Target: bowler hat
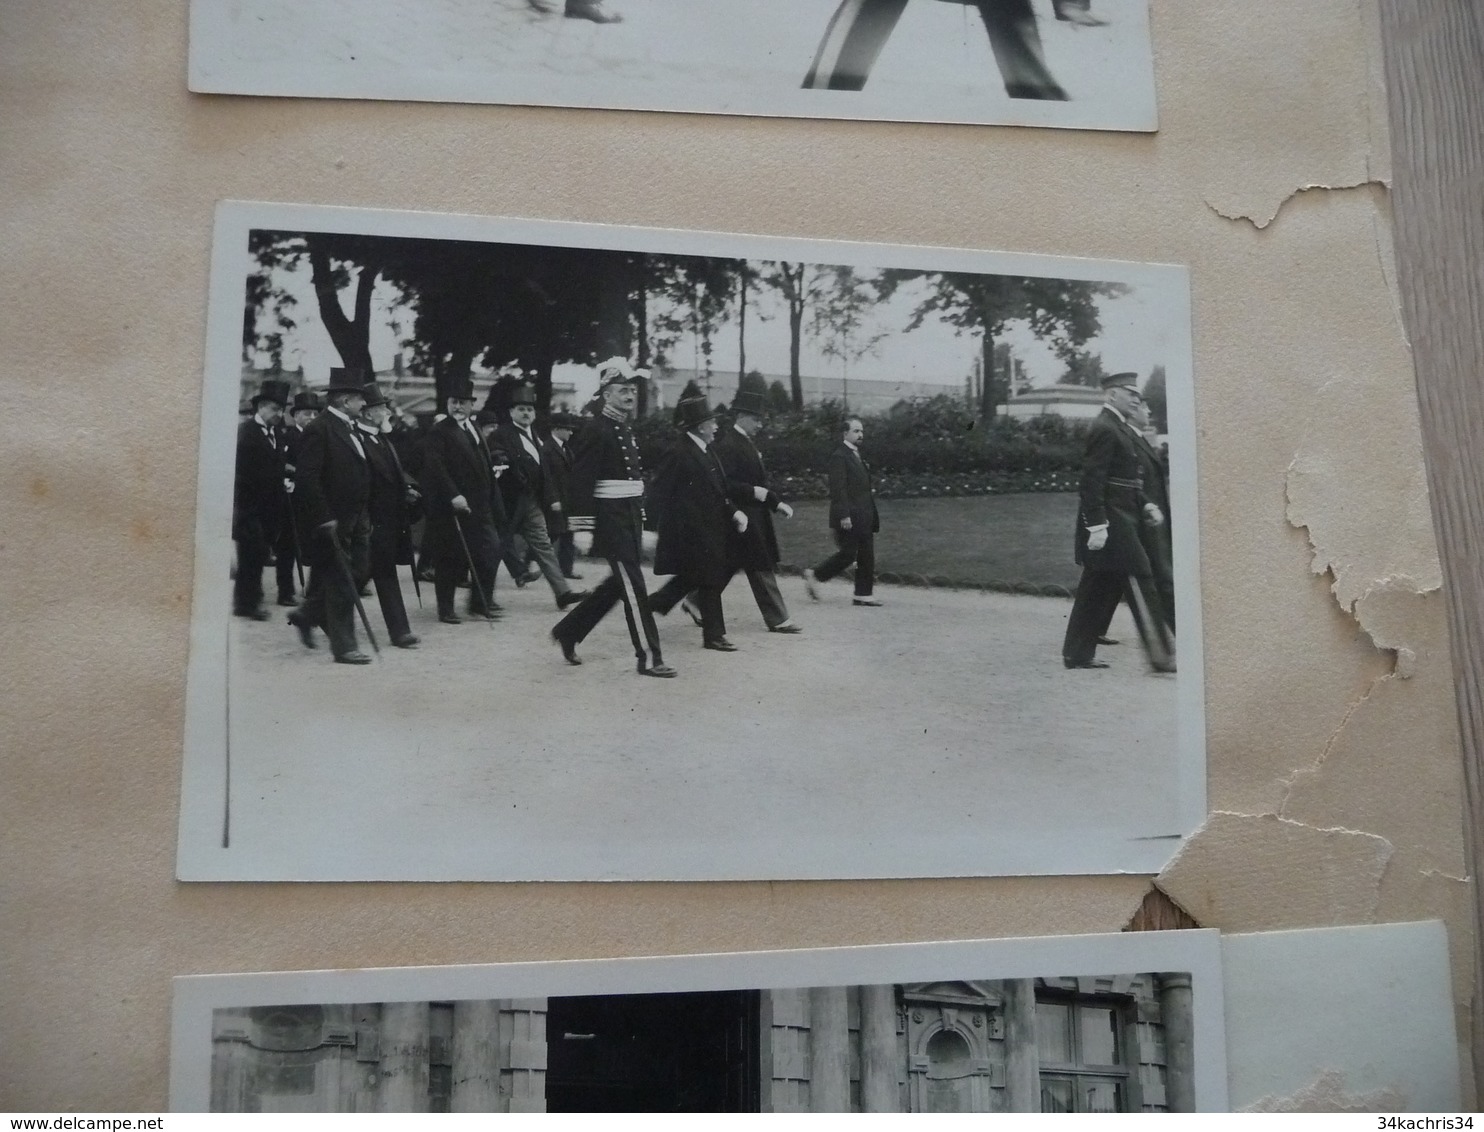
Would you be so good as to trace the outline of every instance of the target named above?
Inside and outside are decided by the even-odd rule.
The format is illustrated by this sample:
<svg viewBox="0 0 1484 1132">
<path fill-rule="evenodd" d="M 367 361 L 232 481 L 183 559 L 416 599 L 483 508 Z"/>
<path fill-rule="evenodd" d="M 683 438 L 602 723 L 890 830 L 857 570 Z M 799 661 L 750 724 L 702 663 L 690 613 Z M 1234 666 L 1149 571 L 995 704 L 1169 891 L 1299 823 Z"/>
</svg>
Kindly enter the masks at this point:
<svg viewBox="0 0 1484 1132">
<path fill-rule="evenodd" d="M 376 382 L 364 384 L 361 389 L 365 399 L 365 408 L 387 405 L 387 401 Z"/>
<path fill-rule="evenodd" d="M 277 380 L 264 380 L 261 385 L 258 393 L 251 398 L 251 403 L 255 408 L 262 401 L 267 400 L 275 403 L 282 407 L 288 405 L 290 401 L 290 386 L 288 382 Z"/>
<path fill-rule="evenodd" d="M 362 393 L 364 385 L 367 379 L 364 370 L 358 367 L 331 367 L 329 371 L 329 383 L 326 394 L 343 393 Z"/>
<path fill-rule="evenodd" d="M 676 423 L 687 430 L 692 430 L 716 415 L 703 396 L 682 399 L 677 403 L 675 413 Z"/>
<path fill-rule="evenodd" d="M 1099 383 L 1104 390 L 1120 387 L 1137 388 L 1139 379 L 1138 373 L 1131 372 L 1122 372 L 1104 376 Z"/>
<path fill-rule="evenodd" d="M 734 414 L 747 414 L 760 418 L 767 416 L 764 395 L 754 390 L 746 390 L 737 392 L 732 402 L 731 409 Z"/>
<path fill-rule="evenodd" d="M 576 414 L 564 411 L 552 413 L 548 423 L 548 428 L 552 430 L 559 429 L 575 430 L 582 422 L 583 418 Z"/>
<path fill-rule="evenodd" d="M 317 395 L 310 391 L 305 390 L 294 395 L 291 408 L 291 412 L 308 411 L 321 411 L 323 406 Z"/>
</svg>

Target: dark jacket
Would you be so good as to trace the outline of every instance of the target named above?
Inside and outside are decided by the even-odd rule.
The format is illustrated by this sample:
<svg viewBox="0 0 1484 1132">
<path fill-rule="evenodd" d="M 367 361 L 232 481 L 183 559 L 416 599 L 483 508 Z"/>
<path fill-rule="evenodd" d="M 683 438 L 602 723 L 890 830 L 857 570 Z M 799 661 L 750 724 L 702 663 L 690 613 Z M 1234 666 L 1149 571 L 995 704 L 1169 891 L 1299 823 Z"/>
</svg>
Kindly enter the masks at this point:
<svg viewBox="0 0 1484 1132">
<path fill-rule="evenodd" d="M 644 505 L 642 496 L 617 499 L 596 499 L 596 487 L 600 480 L 626 480 L 643 482 L 643 470 L 631 425 L 601 414 L 588 421 L 574 433 L 571 441 L 572 471 L 570 480 L 572 516 L 591 516 L 593 523 L 593 555 L 623 561 L 639 562 L 641 554 Z"/>
<path fill-rule="evenodd" d="M 1167 469 L 1164 456 L 1141 434 L 1135 438 L 1136 449 L 1140 460 L 1145 499 L 1156 504 L 1164 515 L 1164 522 L 1158 526 L 1151 526 L 1146 517 L 1141 526 L 1141 532 L 1154 576 L 1162 581 L 1172 580 L 1172 531 Z"/>
<path fill-rule="evenodd" d="M 711 449 L 704 450 L 687 434 L 676 443 L 656 476 L 654 501 L 659 517 L 655 569 L 657 575 L 681 575 L 693 585 L 722 588 L 733 574 L 738 551 L 733 515 L 737 509 L 729 496 L 725 474 Z"/>
<path fill-rule="evenodd" d="M 451 417 L 445 417 L 435 423 L 429 431 L 423 453 L 422 483 L 427 513 L 430 519 L 450 519 L 453 514 L 452 499 L 462 495 L 475 519 L 492 522 L 494 515 L 492 499 L 495 481 L 492 469 L 491 454 L 484 440 L 471 435 L 463 424 Z"/>
<path fill-rule="evenodd" d="M 274 431 L 274 440 L 270 440 L 257 418 L 253 416 L 239 425 L 235 457 L 234 498 L 232 533 L 234 539 L 273 540 L 276 536 L 283 512 L 284 500 L 282 444 Z"/>
<path fill-rule="evenodd" d="M 512 422 L 499 425 L 494 435 L 494 447 L 503 452 L 509 466 L 498 482 L 507 512 L 513 513 L 518 502 L 522 496 L 532 499 L 545 514 L 558 499 L 556 484 L 550 470 L 550 458 L 546 451 L 547 442 L 533 429 L 530 437 L 539 454 L 538 458 L 532 458 L 522 441 L 522 433 Z"/>
<path fill-rule="evenodd" d="M 1134 429 L 1106 407 L 1090 426 L 1085 444 L 1080 485 L 1080 504 L 1075 543 L 1075 560 L 1091 569 L 1141 577 L 1153 576 L 1141 529 L 1144 519 L 1142 509 L 1146 499 L 1143 484 L 1143 467 Z M 1108 539 L 1103 549 L 1088 551 L 1088 527 L 1108 523 Z"/>
<path fill-rule="evenodd" d="M 344 526 L 355 524 L 366 512 L 370 488 L 370 473 L 367 461 L 358 451 L 351 434 L 351 426 L 330 411 L 325 411 L 307 426 L 299 442 L 295 478 L 294 504 L 300 527 L 301 541 L 308 555 L 318 528 L 332 519 Z"/>
<path fill-rule="evenodd" d="M 781 559 L 772 514 L 782 500 L 768 488 L 766 470 L 760 453 L 753 440 L 731 425 L 719 432 L 713 448 L 727 478 L 728 490 L 733 502 L 748 518 L 748 529 L 738 540 L 741 568 L 772 570 Z M 765 501 L 757 501 L 754 487 L 763 487 L 768 493 Z"/>
<path fill-rule="evenodd" d="M 368 507 L 371 526 L 371 551 L 373 567 L 413 562 L 410 528 L 409 497 L 410 485 L 401 464 L 400 459 L 388 436 L 384 434 L 373 436 L 362 429 L 360 436 L 366 451 L 371 475 L 371 487 Z"/>
<path fill-rule="evenodd" d="M 869 468 L 860 457 L 843 442 L 831 455 L 828 466 L 831 503 L 829 520 L 831 528 L 840 529 L 842 519 L 849 517 L 853 531 L 860 533 L 866 531 L 879 532 L 880 524 Z"/>
<path fill-rule="evenodd" d="M 556 499 L 560 506 L 560 510 L 548 510 L 546 516 L 549 535 L 554 538 L 570 531 L 568 516 L 572 506 L 571 480 L 572 470 L 572 458 L 569 448 L 549 436 L 545 441 L 544 451 L 549 455 L 547 470 Z"/>
</svg>

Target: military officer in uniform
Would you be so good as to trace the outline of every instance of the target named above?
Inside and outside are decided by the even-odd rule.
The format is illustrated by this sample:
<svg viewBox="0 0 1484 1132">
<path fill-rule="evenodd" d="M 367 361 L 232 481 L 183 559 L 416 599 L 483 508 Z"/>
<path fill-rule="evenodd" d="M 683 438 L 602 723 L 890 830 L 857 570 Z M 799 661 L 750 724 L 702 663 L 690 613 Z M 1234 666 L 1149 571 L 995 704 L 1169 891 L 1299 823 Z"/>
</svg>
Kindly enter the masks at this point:
<svg viewBox="0 0 1484 1132">
<path fill-rule="evenodd" d="M 331 368 L 325 409 L 304 431 L 298 453 L 294 493 L 301 543 L 311 568 L 304 602 L 287 615 L 306 647 L 315 648 L 313 628 L 325 629 L 336 663 L 369 664 L 372 659 L 358 650 L 355 629 L 355 605 L 360 587 L 370 578 L 370 523 L 368 509 L 371 476 L 365 449 L 353 420 L 364 405 L 363 376 L 360 370 Z"/>
<path fill-rule="evenodd" d="M 386 428 L 391 409 L 375 382 L 364 386 L 365 400 L 358 423 L 371 474 L 371 484 L 368 508 L 371 526 L 370 545 L 370 574 L 389 635 L 394 646 L 406 649 L 418 646 L 419 638 L 411 632 L 398 572 L 399 564 L 413 562 L 409 516 L 409 508 L 417 503 L 420 495 L 409 482 Z"/>
<path fill-rule="evenodd" d="M 283 441 L 277 425 L 283 409 L 289 402 L 289 385 L 283 381 L 264 380 L 258 393 L 251 399 L 252 415 L 239 424 L 235 461 L 233 523 L 232 535 L 237 544 L 237 570 L 234 586 L 233 609 L 234 615 L 264 622 L 271 616 L 263 607 L 262 573 L 279 536 L 285 505 Z"/>
<path fill-rule="evenodd" d="M 455 384 L 447 399 L 447 413 L 430 428 L 424 448 L 422 485 L 427 514 L 423 550 L 432 557 L 439 620 L 452 625 L 461 621 L 454 608 L 457 584 L 472 560 L 468 614 L 472 617 L 494 619 L 500 611 L 494 600 L 495 577 L 501 550 L 495 511 L 495 480 L 491 453 L 479 428 L 470 420 L 475 398 L 472 380 L 465 378 Z"/>
<path fill-rule="evenodd" d="M 625 359 L 613 358 L 599 366 L 600 411 L 573 435 L 572 497 L 574 510 L 592 517 L 593 553 L 608 559 L 611 572 L 552 629 L 552 636 L 569 664 L 581 664 L 575 649 L 616 603 L 622 601 L 640 675 L 673 678 L 677 672 L 662 660 L 659 635 L 651 609 L 641 565 L 644 487 L 638 449 L 630 422 L 637 405 L 637 374 Z"/>
<path fill-rule="evenodd" d="M 730 653 L 737 648 L 726 636 L 721 594 L 734 571 L 739 549 L 735 539 L 748 529 L 749 517 L 730 499 L 726 475 L 711 446 L 717 431 L 716 417 L 703 395 L 680 400 L 676 407 L 678 422 L 685 431 L 657 477 L 654 504 L 659 516 L 655 573 L 673 575 L 652 597 L 650 607 L 661 615 L 669 612 L 685 595 L 691 595 L 702 625 L 704 648 Z"/>
<path fill-rule="evenodd" d="M 766 469 L 754 439 L 767 415 L 763 394 L 751 390 L 738 392 L 732 404 L 733 424 L 720 430 L 713 447 L 728 480 L 729 495 L 749 521 L 740 541 L 738 565 L 744 572 L 769 632 L 792 634 L 802 631 L 792 620 L 774 574 L 780 556 L 773 516 L 792 517 L 792 509 L 769 488 Z"/>
<path fill-rule="evenodd" d="M 842 0 L 825 31 L 812 66 L 802 85 L 807 89 L 862 90 L 876 60 L 907 6 L 908 0 Z M 1021 99 L 1065 100 L 1069 97 L 1047 68 L 1034 11 L 1029 0 L 955 0 L 978 7 L 1008 96 Z"/>
<path fill-rule="evenodd" d="M 1102 379 L 1106 402 L 1088 432 L 1084 451 L 1075 550 L 1083 572 L 1064 638 L 1063 659 L 1067 669 L 1107 668 L 1095 656 L 1098 640 L 1120 598 L 1127 601 L 1151 667 L 1157 672 L 1175 672 L 1175 656 L 1142 527 L 1163 524 L 1164 513 L 1145 493 L 1135 420 L 1142 403 L 1135 373 L 1117 373 Z"/>
</svg>

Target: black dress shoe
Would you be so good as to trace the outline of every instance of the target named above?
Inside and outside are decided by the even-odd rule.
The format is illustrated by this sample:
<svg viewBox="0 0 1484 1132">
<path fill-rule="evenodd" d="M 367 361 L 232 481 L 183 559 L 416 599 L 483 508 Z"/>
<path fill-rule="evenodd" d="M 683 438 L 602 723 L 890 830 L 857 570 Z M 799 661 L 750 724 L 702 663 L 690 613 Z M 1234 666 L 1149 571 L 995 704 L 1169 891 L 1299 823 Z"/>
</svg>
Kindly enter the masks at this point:
<svg viewBox="0 0 1484 1132">
<path fill-rule="evenodd" d="M 306 648 L 313 649 L 317 647 L 313 634 L 313 627 L 301 610 L 296 610 L 287 614 L 286 620 L 298 631 L 301 642 Z"/>
<path fill-rule="evenodd" d="M 675 678 L 678 674 L 675 669 L 665 664 L 661 663 L 646 667 L 640 662 L 637 672 L 641 675 L 659 678 Z"/>
<path fill-rule="evenodd" d="M 609 12 L 604 9 L 600 0 L 566 0 L 565 13 L 566 18 L 583 19 L 600 24 L 620 23 L 623 18 L 620 14 Z"/>
<path fill-rule="evenodd" d="M 788 634 L 797 634 L 802 632 L 802 628 L 790 621 L 780 625 L 769 627 L 769 632 Z"/>
<path fill-rule="evenodd" d="M 1104 636 L 1097 637 L 1097 644 L 1101 646 L 1116 646 L 1121 644 L 1120 640 L 1111 638 Z"/>
<path fill-rule="evenodd" d="M 579 666 L 583 663 L 576 653 L 574 644 L 552 633 L 552 638 L 560 647 L 564 659 L 569 665 Z"/>
<path fill-rule="evenodd" d="M 1107 669 L 1111 666 L 1108 663 L 1094 659 L 1085 661 L 1075 661 L 1070 659 L 1064 658 L 1064 666 L 1068 669 Z"/>
<path fill-rule="evenodd" d="M 1008 97 L 1018 99 L 1068 101 L 1068 96 L 1063 88 L 1054 83 L 1044 85 L 1036 83 L 1025 82 L 1007 83 L 1006 90 Z"/>
<path fill-rule="evenodd" d="M 568 592 L 558 595 L 556 599 L 557 609 L 564 610 L 578 603 L 588 596 L 588 591 L 584 590 L 569 590 Z"/>
<path fill-rule="evenodd" d="M 690 601 L 689 598 L 683 598 L 680 603 L 681 608 L 691 619 L 697 627 L 704 627 L 704 623 L 700 611 L 695 604 Z"/>
<path fill-rule="evenodd" d="M 584 577 L 581 573 L 574 571 L 569 572 L 564 572 L 563 577 L 569 580 L 580 580 Z"/>
<path fill-rule="evenodd" d="M 358 651 L 352 651 L 333 657 L 336 663 L 356 665 L 366 665 L 372 663 L 372 657 Z"/>
<path fill-rule="evenodd" d="M 446 624 L 461 624 L 463 619 L 451 611 L 446 613 L 439 613 L 439 621 Z"/>
<path fill-rule="evenodd" d="M 234 615 L 242 618 L 257 621 L 265 621 L 270 620 L 271 614 L 264 609 L 258 608 L 259 609 L 241 610 L 234 611 Z"/>
<path fill-rule="evenodd" d="M 703 647 L 709 650 L 725 652 L 733 652 L 738 651 L 738 647 L 725 637 L 721 637 L 703 642 Z"/>
<path fill-rule="evenodd" d="M 1177 674 L 1177 666 L 1175 661 L 1171 660 L 1166 662 L 1152 662 L 1152 668 L 1154 672 L 1164 674 Z"/>
<path fill-rule="evenodd" d="M 407 633 L 393 639 L 392 643 L 396 647 L 406 649 L 416 648 L 420 642 L 420 638 L 412 633 Z"/>
<path fill-rule="evenodd" d="M 292 595 L 280 595 L 277 599 L 277 605 L 284 607 L 295 607 L 299 604 L 297 598 Z"/>
</svg>

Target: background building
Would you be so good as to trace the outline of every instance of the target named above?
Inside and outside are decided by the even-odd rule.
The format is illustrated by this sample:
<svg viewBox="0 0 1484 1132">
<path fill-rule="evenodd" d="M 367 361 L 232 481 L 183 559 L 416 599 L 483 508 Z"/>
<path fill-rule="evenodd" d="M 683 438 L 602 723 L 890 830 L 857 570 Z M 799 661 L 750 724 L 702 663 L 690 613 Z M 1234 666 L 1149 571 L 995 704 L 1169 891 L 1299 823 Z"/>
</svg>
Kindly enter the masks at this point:
<svg viewBox="0 0 1484 1132">
<path fill-rule="evenodd" d="M 791 1111 L 1036 1112 L 1193 1111 L 1192 979 L 1186 973 L 491 1001 L 265 1007 L 218 1010 L 213 1018 L 212 1111 L 468 1111 Z"/>
</svg>

